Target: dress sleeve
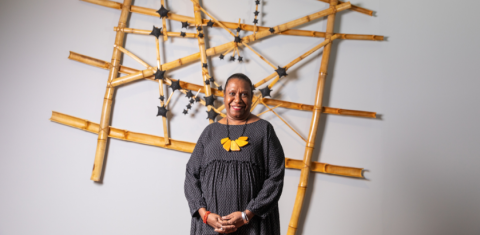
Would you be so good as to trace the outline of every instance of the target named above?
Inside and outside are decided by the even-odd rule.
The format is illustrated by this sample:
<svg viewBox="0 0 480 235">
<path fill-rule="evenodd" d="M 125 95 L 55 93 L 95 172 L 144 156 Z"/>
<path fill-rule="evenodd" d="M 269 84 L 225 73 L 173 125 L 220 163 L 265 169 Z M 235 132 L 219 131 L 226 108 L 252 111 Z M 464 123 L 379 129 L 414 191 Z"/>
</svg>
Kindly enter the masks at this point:
<svg viewBox="0 0 480 235">
<path fill-rule="evenodd" d="M 264 141 L 264 146 L 263 153 L 265 158 L 266 168 L 266 179 L 263 184 L 262 188 L 259 192 L 256 197 L 249 202 L 246 209 L 247 209 L 263 219 L 267 217 L 270 212 L 278 205 L 278 201 L 282 193 L 285 169 L 285 158 L 283 149 L 277 136 L 276 135 L 272 125 L 268 123 L 267 132 L 267 137 Z"/>
<path fill-rule="evenodd" d="M 200 177 L 201 168 L 204 150 L 204 146 L 203 142 L 205 131 L 204 131 L 197 142 L 195 147 L 186 166 L 186 176 L 185 180 L 184 189 L 185 195 L 189 205 L 191 215 L 194 217 L 199 216 L 198 211 L 200 208 L 205 207 L 206 209 L 206 203 L 203 197 L 202 193 Z"/>
</svg>

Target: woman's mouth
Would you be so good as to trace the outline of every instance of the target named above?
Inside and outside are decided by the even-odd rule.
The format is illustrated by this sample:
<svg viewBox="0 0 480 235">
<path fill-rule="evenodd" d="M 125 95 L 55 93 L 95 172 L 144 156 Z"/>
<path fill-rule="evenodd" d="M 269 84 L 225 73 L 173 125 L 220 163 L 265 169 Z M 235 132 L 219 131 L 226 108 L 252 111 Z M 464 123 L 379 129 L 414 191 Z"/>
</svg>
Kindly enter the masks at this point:
<svg viewBox="0 0 480 235">
<path fill-rule="evenodd" d="M 231 106 L 232 109 L 236 111 L 238 111 L 244 108 L 242 107 L 244 106 Z"/>
</svg>

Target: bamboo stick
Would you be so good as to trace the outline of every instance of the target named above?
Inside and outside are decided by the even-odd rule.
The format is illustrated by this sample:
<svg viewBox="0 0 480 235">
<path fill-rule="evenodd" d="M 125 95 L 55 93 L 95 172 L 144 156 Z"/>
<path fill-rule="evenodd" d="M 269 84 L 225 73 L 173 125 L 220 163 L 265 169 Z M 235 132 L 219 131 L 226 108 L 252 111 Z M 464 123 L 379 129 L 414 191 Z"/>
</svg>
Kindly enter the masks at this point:
<svg viewBox="0 0 480 235">
<path fill-rule="evenodd" d="M 109 137 L 127 141 L 170 149 L 188 153 L 192 153 L 195 146 L 195 143 L 170 139 L 171 143 L 170 145 L 166 145 L 163 137 L 156 136 L 148 134 L 138 133 L 120 129 L 113 127 L 109 127 Z M 91 122 L 87 120 L 61 113 L 52 111 L 51 121 L 93 133 L 98 133 L 99 128 L 99 124 Z M 361 172 L 362 168 L 358 168 L 339 166 L 316 162 L 312 162 L 311 170 L 315 172 L 362 178 Z M 300 169 L 303 165 L 302 161 L 288 158 L 285 158 L 285 167 L 291 169 Z"/>
<path fill-rule="evenodd" d="M 166 27 L 167 27 L 166 22 L 166 17 L 162 17 L 162 20 L 164 41 L 167 41 L 168 39 L 168 35 Z M 161 5 L 164 6 L 165 6 L 165 1 L 163 0 L 161 0 Z"/>
<path fill-rule="evenodd" d="M 340 35 L 335 35 L 328 39 L 325 39 L 324 41 L 308 51 L 297 58 L 293 60 L 288 64 L 285 67 L 287 70 L 297 63 L 304 59 L 313 53 L 326 45 L 331 43 L 332 41 L 337 39 L 339 36 Z M 270 88 L 272 88 L 280 78 L 278 75 L 268 86 Z"/>
<path fill-rule="evenodd" d="M 114 31 L 122 31 L 126 33 L 129 33 L 143 35 L 150 35 L 151 31 L 152 30 L 148 30 L 129 28 L 122 28 L 114 27 Z M 185 33 L 185 36 L 181 36 L 181 33 L 179 32 L 167 32 L 168 36 L 171 37 L 181 37 L 194 38 L 198 37 L 197 34 L 193 33 Z"/>
<path fill-rule="evenodd" d="M 321 173 L 331 174 L 335 175 L 339 175 L 358 178 L 364 178 L 363 175 L 363 168 L 358 168 L 342 166 L 333 165 L 325 163 L 315 162 L 311 162 L 310 169 L 310 171 Z M 302 160 L 291 159 L 289 158 L 285 158 L 285 166 L 286 168 L 295 169 L 302 169 L 304 165 Z"/>
<path fill-rule="evenodd" d="M 170 149 L 189 153 L 193 152 L 194 146 L 195 148 L 195 143 L 188 142 L 170 139 L 170 145 L 166 145 L 163 137 L 156 136 L 148 134 L 138 133 L 120 129 L 113 127 L 109 127 L 108 137 L 133 142 L 149 145 Z M 66 125 L 94 133 L 98 133 L 100 129 L 99 124 L 88 121 L 89 120 L 82 119 L 68 115 L 53 111 L 52 114 L 51 121 Z"/>
<path fill-rule="evenodd" d="M 297 36 L 322 37 L 325 38 L 325 32 L 302 30 L 290 29 L 284 31 L 278 34 L 286 35 Z M 375 41 L 380 40 L 384 40 L 384 36 L 374 35 L 346 34 L 340 34 L 345 36 L 340 37 L 340 39 L 355 40 L 373 40 Z M 81 0 L 83 1 L 115 9 L 121 9 L 122 4 L 117 2 L 105 0 Z M 155 9 L 151 9 L 142 7 L 135 6 L 131 6 L 131 12 L 136 13 L 158 17 L 159 15 Z M 194 18 L 186 16 L 168 13 L 168 19 L 176 21 L 183 22 L 187 21 L 191 23 L 195 22 Z M 256 31 L 255 28 L 256 26 L 258 31 L 268 30 L 270 27 L 250 25 L 248 24 L 241 24 L 240 28 L 245 31 Z M 220 21 L 225 27 L 231 29 L 235 29 L 238 27 L 236 23 L 230 22 Z M 221 27 L 217 24 L 214 24 L 213 27 Z M 204 20 L 204 25 L 209 21 Z M 168 36 L 172 36 L 169 33 Z"/>
<path fill-rule="evenodd" d="M 92 171 L 91 180 L 100 181 L 103 168 L 106 147 L 109 129 L 109 125 L 111 116 L 112 103 L 114 94 L 114 88 L 110 84 L 113 79 L 117 77 L 120 65 L 121 54 L 118 49 L 119 48 L 114 48 L 112 56 L 112 65 L 109 72 L 108 79 L 108 83 L 101 112 L 101 117 L 99 129 L 98 134 L 98 138 L 93 169 Z M 118 27 L 125 27 L 128 16 L 131 3 L 132 0 L 124 0 L 122 7 L 120 18 L 118 23 Z M 125 36 L 124 32 L 117 32 L 115 39 L 115 45 L 119 46 L 123 45 Z"/>
<path fill-rule="evenodd" d="M 308 141 L 300 135 L 293 127 L 289 124 L 277 113 L 271 108 L 267 105 L 260 99 L 259 99 L 262 104 L 270 111 L 272 112 L 283 122 L 295 133 L 303 140 L 306 142 Z"/>
<path fill-rule="evenodd" d="M 341 115 L 361 117 L 370 118 L 376 118 L 376 113 L 374 112 L 363 111 L 343 109 L 328 107 L 322 107 L 322 113 Z M 70 59 L 100 68 L 107 69 L 112 65 L 105 61 L 79 54 L 74 52 L 70 52 L 69 60 Z M 310 105 L 279 100 L 266 98 L 262 98 L 264 102 L 269 105 L 277 105 L 281 104 L 283 108 L 294 109 L 298 110 L 311 111 L 313 110 L 313 105 Z M 202 86 L 186 82 L 180 81 L 181 87 L 185 89 L 195 91 L 200 90 L 201 93 L 204 93 Z M 139 71 L 125 66 L 120 66 L 120 73 L 129 74 L 134 73 Z M 219 97 L 223 97 L 223 92 L 216 89 L 212 88 L 212 91 L 214 95 Z M 252 107 L 256 100 L 255 97 L 252 101 Z M 154 80 L 153 76 L 149 77 L 146 79 Z M 221 110 L 224 108 L 220 107 L 216 110 Z M 169 78 L 174 81 L 177 80 Z"/>
<path fill-rule="evenodd" d="M 194 6 L 195 7 L 203 12 L 207 15 L 216 23 L 230 34 L 234 37 L 236 36 L 227 28 L 220 22 L 206 11 L 202 8 L 196 0 L 190 0 L 193 2 Z M 201 20 L 197 20 L 197 17 L 195 17 L 195 24 L 201 25 L 204 21 L 205 20 L 199 19 Z"/>
<path fill-rule="evenodd" d="M 191 0 L 194 6 L 194 8 L 195 24 L 199 25 L 203 24 L 202 15 L 201 17 L 201 12 L 202 10 L 205 14 L 209 15 L 210 18 L 214 19 L 214 18 L 201 8 L 198 2 L 198 0 Z M 202 65 L 207 64 L 207 54 L 205 46 L 204 38 L 198 37 L 198 42 L 200 54 L 200 58 Z M 210 85 L 204 82 L 204 84 L 205 96 L 209 96 L 212 95 L 211 89 Z M 204 81 L 209 78 L 209 74 L 207 69 L 205 72 L 202 72 L 203 78 L 202 76 L 203 81 Z M 213 107 L 212 105 L 208 105 L 206 110 L 210 111 Z M 215 120 L 209 119 L 209 123 L 213 123 L 214 121 Z M 231 33 L 230 30 L 226 29 L 227 31 Z"/>
<path fill-rule="evenodd" d="M 258 117 L 268 112 L 270 112 L 270 110 L 271 109 L 267 109 L 267 110 L 256 115 Z M 272 110 L 276 109 L 276 108 L 281 106 L 281 104 L 280 104 L 276 106 L 272 108 L 271 107 Z"/>
<path fill-rule="evenodd" d="M 170 140 L 168 132 L 168 127 L 167 118 L 164 116 L 162 116 L 162 122 L 163 126 L 164 136 L 165 145 L 169 145 L 170 144 Z M 156 45 L 157 67 L 157 69 L 161 70 L 161 63 L 160 50 L 159 39 L 155 37 Z M 159 92 L 160 96 L 164 97 L 164 90 L 163 79 L 159 79 L 158 81 L 159 87 Z M 160 105 L 164 107 L 164 103 L 161 99 L 160 101 Z"/>
<path fill-rule="evenodd" d="M 328 66 L 331 50 L 331 42 L 325 46 L 322 54 L 322 58 L 318 80 L 314 105 L 314 109 L 312 113 L 312 119 L 305 151 L 303 161 L 304 166 L 301 168 L 300 180 L 294 205 L 287 233 L 287 235 L 295 235 L 298 226 L 298 222 L 300 215 L 308 182 L 308 178 L 310 170 L 312 153 L 315 145 L 316 136 L 322 107 L 322 102 L 324 89 L 325 79 L 328 70 Z M 332 39 L 336 14 L 332 14 L 327 17 L 326 39 Z M 330 0 L 330 9 L 336 8 L 338 0 Z"/>
<path fill-rule="evenodd" d="M 337 12 L 343 11 L 351 8 L 350 2 L 347 2 L 315 13 L 305 16 L 277 26 L 273 27 L 274 33 L 278 33 L 298 26 L 307 23 L 316 19 L 334 14 Z M 269 36 L 272 34 L 269 30 L 263 30 L 254 35 L 254 34 L 242 38 L 243 42 L 247 43 Z M 328 35 L 328 30 L 327 33 Z"/>
<path fill-rule="evenodd" d="M 371 16 L 373 16 L 373 11 L 369 10 L 365 8 L 359 7 L 355 5 L 352 5 L 352 6 L 351 10 L 364 14 Z M 330 3 L 330 0 L 317 0 L 320 1 L 327 3 Z M 338 1 L 339 4 L 343 3 L 342 1 Z"/>
<path fill-rule="evenodd" d="M 114 45 L 114 49 L 115 47 L 119 50 L 133 59 L 145 67 L 145 68 L 150 69 L 152 68 L 149 64 L 145 62 L 135 55 L 129 51 L 124 48 L 120 46 Z"/>
<path fill-rule="evenodd" d="M 247 44 L 242 42 L 242 44 L 253 52 L 261 59 L 264 61 L 274 69 L 277 69 L 277 67 L 275 66 L 265 58 L 252 48 Z"/>
</svg>

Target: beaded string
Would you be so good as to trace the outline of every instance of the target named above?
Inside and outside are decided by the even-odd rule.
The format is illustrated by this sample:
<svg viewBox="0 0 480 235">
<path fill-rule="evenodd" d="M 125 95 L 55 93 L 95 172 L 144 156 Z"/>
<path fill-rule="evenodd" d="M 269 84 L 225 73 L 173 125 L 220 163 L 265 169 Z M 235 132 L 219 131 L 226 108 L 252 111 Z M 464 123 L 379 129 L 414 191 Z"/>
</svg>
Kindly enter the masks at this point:
<svg viewBox="0 0 480 235">
<path fill-rule="evenodd" d="M 246 126 L 248 120 L 248 116 L 247 119 L 246 119 L 242 133 L 240 136 L 243 136 L 244 132 L 245 132 Z M 229 132 L 228 117 L 227 119 L 227 137 L 230 138 L 229 136 Z"/>
</svg>

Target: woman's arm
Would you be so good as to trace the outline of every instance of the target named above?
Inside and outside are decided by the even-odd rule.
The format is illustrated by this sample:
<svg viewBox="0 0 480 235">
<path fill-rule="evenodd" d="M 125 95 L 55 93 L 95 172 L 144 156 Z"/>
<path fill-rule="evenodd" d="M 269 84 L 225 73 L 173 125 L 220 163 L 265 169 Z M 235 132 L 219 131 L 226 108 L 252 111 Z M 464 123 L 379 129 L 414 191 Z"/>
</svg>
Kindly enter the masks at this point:
<svg viewBox="0 0 480 235">
<path fill-rule="evenodd" d="M 202 157 L 203 156 L 204 148 L 202 141 L 204 133 L 202 133 L 191 155 L 186 167 L 186 176 L 184 186 L 184 190 L 186 198 L 187 199 L 192 217 L 195 216 L 200 216 L 198 212 L 200 208 L 206 208 L 206 203 L 204 198 L 202 194 L 200 177 Z"/>
</svg>

